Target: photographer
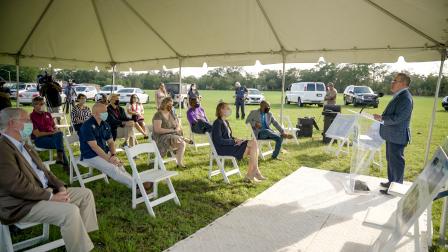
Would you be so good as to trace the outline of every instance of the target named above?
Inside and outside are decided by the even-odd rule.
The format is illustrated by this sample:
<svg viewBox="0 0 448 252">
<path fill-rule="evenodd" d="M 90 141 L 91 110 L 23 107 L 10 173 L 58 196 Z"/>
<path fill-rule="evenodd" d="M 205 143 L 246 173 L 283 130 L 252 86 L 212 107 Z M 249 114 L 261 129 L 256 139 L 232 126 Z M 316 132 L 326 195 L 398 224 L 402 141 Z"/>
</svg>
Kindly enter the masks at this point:
<svg viewBox="0 0 448 252">
<path fill-rule="evenodd" d="M 52 76 L 45 73 L 45 75 L 38 75 L 39 91 L 41 96 L 46 98 L 47 106 L 47 111 L 50 113 L 61 113 L 62 111 L 62 99 L 60 93 L 62 90 L 61 86 L 56 82 L 53 80 Z"/>
</svg>

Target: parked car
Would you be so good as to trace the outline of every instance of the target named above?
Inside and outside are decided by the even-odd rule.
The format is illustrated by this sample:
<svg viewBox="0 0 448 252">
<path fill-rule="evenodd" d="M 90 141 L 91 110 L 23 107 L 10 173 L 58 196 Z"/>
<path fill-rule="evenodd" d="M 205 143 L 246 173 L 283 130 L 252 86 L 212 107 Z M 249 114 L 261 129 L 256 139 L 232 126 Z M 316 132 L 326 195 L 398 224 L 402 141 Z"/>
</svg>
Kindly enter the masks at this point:
<svg viewBox="0 0 448 252">
<path fill-rule="evenodd" d="M 442 101 L 442 105 L 447 112 L 448 110 L 448 96 L 447 96 L 445 97 L 444 97 Z"/>
<path fill-rule="evenodd" d="M 32 88 L 25 91 L 19 93 L 19 97 L 18 102 L 21 104 L 31 104 L 33 99 L 34 98 L 39 96 L 40 95 L 38 90 L 36 89 L 38 88 Z"/>
<path fill-rule="evenodd" d="M 360 86 L 350 85 L 345 88 L 343 96 L 344 102 L 345 105 L 352 104 L 355 106 L 372 106 L 377 109 L 379 102 L 378 95 L 374 93 L 370 87 L 366 86 Z"/>
<path fill-rule="evenodd" d="M 247 97 L 245 101 L 245 104 L 260 104 L 265 98 L 263 94 L 263 93 L 260 92 L 260 90 L 252 88 L 248 88 L 248 93 Z"/>
<path fill-rule="evenodd" d="M 123 88 L 119 90 L 118 89 L 117 94 L 119 94 L 119 102 L 122 103 L 128 103 L 130 102 L 130 98 L 133 94 L 137 95 L 140 101 L 140 103 L 144 104 L 148 103 L 149 99 L 149 97 L 142 89 L 138 88 Z"/>
<path fill-rule="evenodd" d="M 28 90 L 37 88 L 37 84 L 33 83 L 19 83 L 19 95 L 23 92 L 27 91 Z M 17 89 L 15 84 L 10 90 L 12 99 L 16 99 Z"/>
<path fill-rule="evenodd" d="M 88 98 L 86 99 L 90 99 L 94 100 L 97 93 L 97 91 L 95 87 L 91 86 L 77 86 L 73 87 L 74 92 L 77 97 L 79 94 L 83 94 Z"/>
<path fill-rule="evenodd" d="M 178 104 L 181 104 L 181 108 L 185 108 L 187 107 L 188 99 L 188 91 L 190 88 L 191 84 L 183 83 L 181 85 L 181 92 L 179 92 L 179 82 L 171 82 L 165 84 L 165 87 L 168 93 L 173 99 L 174 106 L 178 106 Z"/>
<path fill-rule="evenodd" d="M 95 102 L 101 99 L 101 94 L 110 95 L 112 93 L 112 89 L 115 94 L 118 90 L 119 90 L 125 87 L 122 86 L 120 85 L 105 85 L 107 86 L 103 86 L 100 90 L 95 96 Z"/>
<path fill-rule="evenodd" d="M 292 103 L 297 103 L 297 105 L 301 107 L 305 104 L 316 104 L 319 106 L 323 106 L 324 100 L 326 93 L 325 84 L 321 82 L 301 82 L 297 83 L 291 83 L 287 89 L 285 100 L 285 103 L 289 104 Z"/>
</svg>

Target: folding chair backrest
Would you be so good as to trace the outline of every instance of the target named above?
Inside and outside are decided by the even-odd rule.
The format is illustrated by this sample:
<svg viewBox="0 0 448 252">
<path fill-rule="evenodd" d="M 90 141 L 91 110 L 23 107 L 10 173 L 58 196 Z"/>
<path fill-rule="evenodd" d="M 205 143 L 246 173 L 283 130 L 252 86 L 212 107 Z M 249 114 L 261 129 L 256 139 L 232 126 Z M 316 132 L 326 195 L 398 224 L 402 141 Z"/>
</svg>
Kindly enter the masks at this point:
<svg viewBox="0 0 448 252">
<path fill-rule="evenodd" d="M 74 160 L 74 153 L 72 148 L 72 144 L 77 143 L 79 142 L 79 138 L 75 131 L 74 133 L 69 136 L 64 135 L 64 139 L 67 150 L 68 148 L 70 160 Z"/>
<path fill-rule="evenodd" d="M 255 140 L 257 140 L 257 138 L 252 127 L 250 123 L 246 124 L 246 125 L 249 130 L 251 134 L 251 137 Z"/>
<path fill-rule="evenodd" d="M 218 155 L 216 150 L 211 136 L 210 133 L 206 132 L 207 137 L 210 144 L 211 150 L 212 151 L 214 155 Z"/>
<path fill-rule="evenodd" d="M 134 172 L 138 173 L 138 172 L 134 158 L 142 154 L 154 154 L 155 156 L 154 165 L 154 169 L 157 169 L 166 170 L 164 164 L 158 149 L 155 142 L 150 142 L 148 143 L 144 143 L 136 145 L 130 148 L 129 147 L 125 147 L 125 151 L 131 167 L 133 171 Z"/>
</svg>

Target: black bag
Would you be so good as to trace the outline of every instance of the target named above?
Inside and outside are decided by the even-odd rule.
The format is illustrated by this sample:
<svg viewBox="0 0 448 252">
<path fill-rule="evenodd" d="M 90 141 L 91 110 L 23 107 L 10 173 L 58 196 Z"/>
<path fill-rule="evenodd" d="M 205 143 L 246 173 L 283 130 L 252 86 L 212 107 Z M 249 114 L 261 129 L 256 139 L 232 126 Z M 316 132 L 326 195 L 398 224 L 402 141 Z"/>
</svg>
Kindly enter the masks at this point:
<svg viewBox="0 0 448 252">
<path fill-rule="evenodd" d="M 297 132 L 297 137 L 312 137 L 313 131 L 313 127 L 319 130 L 319 128 L 314 118 L 315 117 L 306 117 L 304 118 L 298 118 L 298 124 L 295 126 L 300 130 L 298 131 Z"/>
</svg>

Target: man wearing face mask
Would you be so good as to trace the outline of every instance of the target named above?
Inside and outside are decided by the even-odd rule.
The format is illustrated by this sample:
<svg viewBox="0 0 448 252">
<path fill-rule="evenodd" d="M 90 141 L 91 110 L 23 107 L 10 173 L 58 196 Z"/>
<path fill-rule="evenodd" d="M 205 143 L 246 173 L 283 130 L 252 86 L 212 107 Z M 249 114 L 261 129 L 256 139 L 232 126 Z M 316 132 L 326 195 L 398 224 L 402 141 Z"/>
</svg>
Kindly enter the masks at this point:
<svg viewBox="0 0 448 252">
<path fill-rule="evenodd" d="M 43 97 L 35 97 L 32 102 L 34 109 L 30 116 L 34 129 L 32 133 L 32 138 L 36 147 L 40 148 L 49 149 L 57 149 L 57 159 L 56 163 L 61 164 L 66 172 L 70 171 L 69 170 L 68 160 L 65 153 L 63 139 L 63 134 L 56 126 L 54 120 L 49 112 L 45 112 L 45 103 Z"/>
<path fill-rule="evenodd" d="M 91 191 L 85 188 L 66 188 L 63 182 L 46 169 L 39 155 L 23 141 L 30 136 L 33 130 L 33 125 L 30 121 L 27 112 L 19 108 L 6 108 L 0 112 L 0 128 L 2 132 L 0 139 L 0 175 L 0 220 L 3 224 L 8 225 L 19 223 L 46 223 L 59 226 L 67 251 L 90 251 L 94 247 L 87 233 L 98 229 L 94 197 Z"/>
<path fill-rule="evenodd" d="M 279 159 L 278 156 L 279 155 L 283 139 L 284 138 L 292 138 L 292 136 L 286 133 L 280 124 L 276 120 L 270 111 L 270 104 L 266 101 L 262 101 L 260 104 L 260 109 L 251 111 L 246 120 L 246 124 L 250 124 L 254 132 L 258 139 L 263 140 L 267 139 L 271 139 L 275 141 L 275 147 L 274 151 L 272 155 L 272 159 Z M 274 132 L 270 127 L 271 123 L 281 134 Z"/>
<path fill-rule="evenodd" d="M 90 108 L 86 106 L 86 102 L 87 98 L 84 94 L 79 94 L 77 97 L 78 103 L 72 107 L 71 116 L 71 118 L 74 130 L 78 133 L 79 133 L 81 127 L 84 122 L 91 117 L 91 112 Z"/>
<path fill-rule="evenodd" d="M 190 107 L 187 112 L 187 118 L 190 124 L 191 128 L 194 133 L 201 134 L 205 134 L 205 132 L 209 132 L 210 133 L 212 129 L 212 126 L 208 120 L 206 116 L 205 112 L 198 102 L 197 98 L 193 98 L 189 100 Z"/>
<path fill-rule="evenodd" d="M 80 144 L 81 160 L 82 160 L 93 167 L 103 172 L 116 181 L 125 185 L 129 188 L 132 188 L 132 177 L 124 168 L 122 163 L 116 155 L 116 151 L 115 144 L 112 137 L 111 127 L 109 125 L 106 121 L 109 115 L 106 106 L 100 103 L 96 103 L 92 109 L 92 116 L 86 121 L 85 121 L 81 127 L 79 136 Z M 143 184 L 148 190 L 152 185 L 148 182 Z"/>
<path fill-rule="evenodd" d="M 125 142 L 124 142 L 123 146 L 132 146 L 134 141 L 133 132 L 134 123 L 131 119 L 127 117 L 125 110 L 119 106 L 119 96 L 116 94 L 110 94 L 110 103 L 107 107 L 108 117 L 106 122 L 110 125 L 113 139 L 115 142 L 117 135 L 125 138 Z M 132 138 L 132 141 L 129 139 Z"/>
</svg>

